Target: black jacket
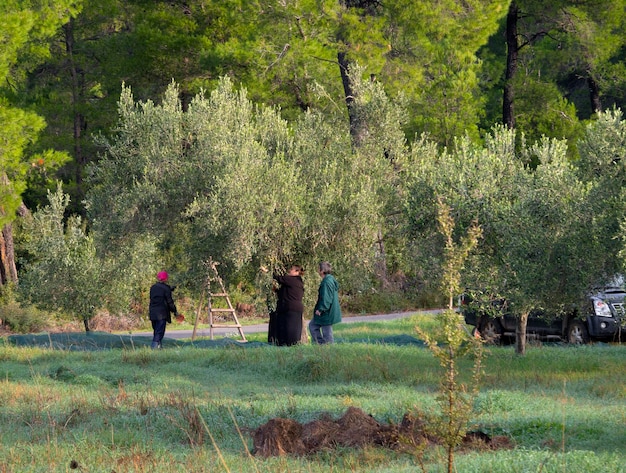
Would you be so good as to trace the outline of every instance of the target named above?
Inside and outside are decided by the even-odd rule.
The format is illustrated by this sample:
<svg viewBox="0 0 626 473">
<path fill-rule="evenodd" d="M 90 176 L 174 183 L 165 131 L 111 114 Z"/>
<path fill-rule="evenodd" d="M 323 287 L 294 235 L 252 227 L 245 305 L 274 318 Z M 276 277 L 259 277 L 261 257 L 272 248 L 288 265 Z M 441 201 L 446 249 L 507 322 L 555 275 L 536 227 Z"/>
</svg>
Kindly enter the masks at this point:
<svg viewBox="0 0 626 473">
<path fill-rule="evenodd" d="M 172 297 L 172 288 L 168 285 L 162 282 L 157 282 L 151 287 L 150 292 L 149 317 L 150 319 L 155 321 L 162 320 L 167 320 L 167 322 L 171 322 L 171 313 L 177 314 L 177 309 Z"/>
<path fill-rule="evenodd" d="M 303 312 L 303 306 L 304 284 L 302 278 L 299 276 L 281 275 L 274 274 L 274 279 L 281 285 L 278 291 L 277 312 L 287 312 L 292 311 L 299 312 Z"/>
</svg>

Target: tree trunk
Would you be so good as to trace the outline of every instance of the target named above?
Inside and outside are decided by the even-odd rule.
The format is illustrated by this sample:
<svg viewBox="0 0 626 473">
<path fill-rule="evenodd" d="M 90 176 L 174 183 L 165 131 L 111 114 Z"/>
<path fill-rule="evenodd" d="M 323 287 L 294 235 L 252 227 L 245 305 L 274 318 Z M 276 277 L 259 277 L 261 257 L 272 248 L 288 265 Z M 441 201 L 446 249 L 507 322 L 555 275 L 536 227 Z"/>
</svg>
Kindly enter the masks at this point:
<svg viewBox="0 0 626 473">
<path fill-rule="evenodd" d="M 517 320 L 516 337 L 516 353 L 520 355 L 525 355 L 526 347 L 526 342 L 527 324 L 529 312 L 525 311 L 521 314 L 520 314 Z"/>
<path fill-rule="evenodd" d="M 344 93 L 348 112 L 351 138 L 353 148 L 359 147 L 362 141 L 365 131 L 362 127 L 357 114 L 353 106 L 354 100 L 354 93 L 349 78 L 349 73 L 351 64 L 347 57 L 347 51 L 351 45 L 348 39 L 340 27 L 337 32 L 337 41 L 340 45 L 344 45 L 346 49 L 338 51 L 337 56 Z M 381 3 L 377 0 L 340 0 L 340 5 L 346 9 L 354 8 L 359 10 L 362 16 L 374 16 Z"/>
<path fill-rule="evenodd" d="M 0 285 L 3 286 L 10 283 L 17 283 L 18 281 L 17 268 L 16 270 L 14 247 L 12 222 L 4 226 L 0 234 Z"/>
<path fill-rule="evenodd" d="M 18 275 L 15 260 L 15 256 L 13 234 L 13 228 L 12 223 L 8 223 L 0 230 L 0 287 L 4 286 L 11 283 L 16 284 L 18 281 Z M 17 215 L 21 217 L 26 217 L 30 213 L 27 207 L 22 202 L 17 210 Z"/>
<path fill-rule="evenodd" d="M 309 342 L 308 329 L 308 320 L 305 319 L 303 314 L 302 319 L 302 326 L 300 343 L 303 344 L 308 344 Z"/>
<path fill-rule="evenodd" d="M 378 252 L 376 262 L 376 274 L 381 283 L 384 288 L 390 288 L 391 286 L 387 269 L 387 263 L 386 256 L 385 243 L 382 230 L 379 228 L 377 236 L 377 240 Z"/>
<path fill-rule="evenodd" d="M 506 34 L 507 54 L 504 91 L 503 96 L 503 124 L 510 129 L 515 129 L 514 102 L 514 89 L 513 82 L 517 71 L 519 46 L 518 41 L 517 24 L 519 16 L 519 8 L 514 0 L 510 5 L 506 19 Z"/>
<path fill-rule="evenodd" d="M 593 112 L 597 113 L 602 111 L 602 107 L 600 97 L 600 93 L 598 85 L 594 78 L 590 75 L 587 79 L 588 86 L 590 95 L 590 99 Z"/>
<path fill-rule="evenodd" d="M 86 164 L 86 160 L 82 148 L 83 133 L 86 128 L 86 120 L 84 115 L 79 111 L 81 106 L 84 102 L 84 71 L 78 66 L 74 59 L 74 20 L 70 19 L 68 23 L 62 27 L 65 34 L 65 45 L 68 58 L 69 70 L 71 79 L 72 101 L 74 153 L 74 160 L 76 164 L 75 177 L 78 194 L 82 197 L 82 180 L 83 170 Z"/>
<path fill-rule="evenodd" d="M 351 139 L 353 147 L 358 147 L 360 144 L 360 135 L 358 119 L 356 112 L 353 105 L 354 101 L 354 93 L 348 76 L 350 64 L 346 57 L 346 53 L 340 51 L 337 55 L 342 82 L 349 119 L 349 127 Z"/>
</svg>

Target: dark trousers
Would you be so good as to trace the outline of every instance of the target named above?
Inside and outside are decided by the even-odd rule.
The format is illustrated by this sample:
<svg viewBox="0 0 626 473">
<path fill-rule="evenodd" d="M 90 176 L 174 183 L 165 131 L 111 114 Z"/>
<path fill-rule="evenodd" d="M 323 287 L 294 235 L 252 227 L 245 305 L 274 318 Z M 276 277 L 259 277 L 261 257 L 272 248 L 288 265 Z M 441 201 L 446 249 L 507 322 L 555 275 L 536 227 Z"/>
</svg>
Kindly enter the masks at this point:
<svg viewBox="0 0 626 473">
<path fill-rule="evenodd" d="M 151 322 L 153 329 L 153 337 L 151 347 L 154 348 L 161 348 L 161 344 L 165 333 L 167 322 L 166 320 L 152 320 Z"/>
<path fill-rule="evenodd" d="M 300 342 L 302 334 L 302 312 L 296 311 L 282 311 L 278 313 L 277 320 L 276 344 L 282 346 L 291 346 Z"/>
<path fill-rule="evenodd" d="M 316 323 L 313 318 L 309 324 L 309 329 L 313 342 L 317 344 L 330 344 L 334 343 L 333 329 L 332 325 L 320 325 Z"/>
</svg>

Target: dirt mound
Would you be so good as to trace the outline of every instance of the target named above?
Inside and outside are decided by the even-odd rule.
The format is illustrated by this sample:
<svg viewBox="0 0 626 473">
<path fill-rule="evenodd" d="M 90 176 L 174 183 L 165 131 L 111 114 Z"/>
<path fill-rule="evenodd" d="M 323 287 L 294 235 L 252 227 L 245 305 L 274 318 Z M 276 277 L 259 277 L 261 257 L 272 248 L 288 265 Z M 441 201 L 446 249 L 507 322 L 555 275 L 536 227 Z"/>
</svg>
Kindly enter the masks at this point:
<svg viewBox="0 0 626 473">
<path fill-rule="evenodd" d="M 272 419 L 253 431 L 254 454 L 263 457 L 290 455 L 304 455 L 339 447 L 352 447 L 379 446 L 396 450 L 410 449 L 420 445 L 437 444 L 437 440 L 427 433 L 424 421 L 410 414 L 406 414 L 398 425 L 380 423 L 359 408 L 350 407 L 340 419 L 334 421 L 329 415 L 323 415 L 321 419 L 310 422 L 303 425 L 293 420 L 281 418 Z M 463 447 L 477 449 L 498 449 L 511 447 L 511 442 L 505 437 L 491 437 L 483 432 L 470 432 L 464 440 Z"/>
<path fill-rule="evenodd" d="M 255 453 L 265 457 L 278 456 L 289 454 L 301 455 L 307 453 L 302 437 L 303 429 L 302 425 L 295 421 L 290 419 L 277 418 L 269 420 L 266 424 L 258 428 L 254 433 L 254 449 Z"/>
</svg>

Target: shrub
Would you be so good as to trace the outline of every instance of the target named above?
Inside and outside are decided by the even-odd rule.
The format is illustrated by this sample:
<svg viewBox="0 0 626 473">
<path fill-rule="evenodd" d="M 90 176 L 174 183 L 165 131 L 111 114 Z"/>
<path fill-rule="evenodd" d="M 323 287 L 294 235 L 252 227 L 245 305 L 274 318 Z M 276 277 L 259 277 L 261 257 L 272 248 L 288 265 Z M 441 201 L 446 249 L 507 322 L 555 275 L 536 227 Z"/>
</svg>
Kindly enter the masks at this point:
<svg viewBox="0 0 626 473">
<path fill-rule="evenodd" d="M 23 306 L 16 302 L 10 302 L 0 307 L 0 319 L 3 325 L 13 332 L 20 333 L 26 333 L 39 332 L 44 330 L 49 326 L 50 315 L 42 311 L 31 305 Z"/>
<path fill-rule="evenodd" d="M 343 296 L 341 300 L 342 310 L 348 313 L 359 313 L 370 314 L 385 313 L 409 310 L 415 308 L 415 303 L 409 299 L 406 295 L 399 292 L 384 292 L 373 291 L 353 294 Z"/>
</svg>

